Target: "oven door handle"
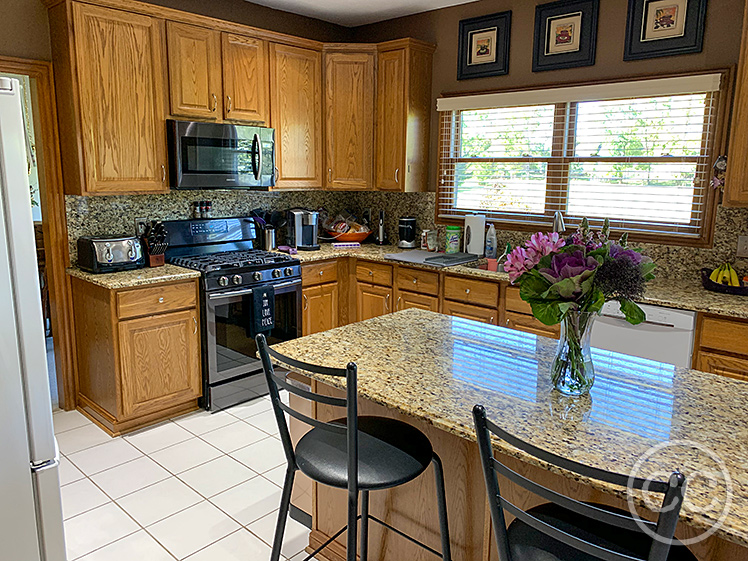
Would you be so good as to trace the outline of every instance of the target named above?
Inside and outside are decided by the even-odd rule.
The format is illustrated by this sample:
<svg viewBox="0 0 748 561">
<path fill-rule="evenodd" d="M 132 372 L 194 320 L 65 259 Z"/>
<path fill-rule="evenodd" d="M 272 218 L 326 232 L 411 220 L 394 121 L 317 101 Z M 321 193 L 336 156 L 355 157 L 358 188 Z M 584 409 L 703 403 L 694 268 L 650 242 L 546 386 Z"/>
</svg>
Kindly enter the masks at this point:
<svg viewBox="0 0 748 561">
<path fill-rule="evenodd" d="M 218 300 L 232 297 L 248 295 L 254 292 L 254 288 L 248 288 L 229 292 L 213 293 L 208 295 L 208 300 Z M 272 285 L 275 290 L 301 285 L 301 280 L 293 281 Z"/>
</svg>

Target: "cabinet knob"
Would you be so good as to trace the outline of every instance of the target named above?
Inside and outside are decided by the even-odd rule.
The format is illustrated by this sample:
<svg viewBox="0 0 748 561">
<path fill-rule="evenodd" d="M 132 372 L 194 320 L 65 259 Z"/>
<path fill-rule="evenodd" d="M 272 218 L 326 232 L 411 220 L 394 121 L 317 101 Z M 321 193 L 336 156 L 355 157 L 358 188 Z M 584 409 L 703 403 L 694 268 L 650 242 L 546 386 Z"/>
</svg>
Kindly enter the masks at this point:
<svg viewBox="0 0 748 561">
<path fill-rule="evenodd" d="M 510 324 L 510 319 L 506 319 L 506 326 L 509 326 Z"/>
<path fill-rule="evenodd" d="M 158 302 L 160 303 L 164 303 L 164 299 L 163 297 L 159 297 Z"/>
<path fill-rule="evenodd" d="M 373 276 L 373 271 L 371 270 L 369 270 L 368 274 L 370 275 L 368 276 Z"/>
<path fill-rule="evenodd" d="M 417 284 L 417 279 L 414 278 L 413 280 L 413 284 Z"/>
<path fill-rule="evenodd" d="M 320 272 L 319 270 L 319 275 L 322 276 L 324 275 L 322 274 L 324 274 L 322 270 Z"/>
<path fill-rule="evenodd" d="M 468 287 L 466 290 L 465 288 L 465 293 L 468 294 L 470 294 L 470 290 Z"/>
<path fill-rule="evenodd" d="M 493 324 L 494 322 L 494 316 L 490 316 L 490 323 Z"/>
</svg>

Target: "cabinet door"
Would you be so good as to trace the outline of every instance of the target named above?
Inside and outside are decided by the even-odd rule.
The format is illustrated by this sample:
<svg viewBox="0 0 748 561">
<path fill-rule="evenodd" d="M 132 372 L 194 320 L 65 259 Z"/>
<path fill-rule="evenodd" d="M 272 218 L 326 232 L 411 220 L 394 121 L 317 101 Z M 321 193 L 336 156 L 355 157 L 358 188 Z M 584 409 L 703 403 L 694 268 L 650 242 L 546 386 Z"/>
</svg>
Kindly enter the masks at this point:
<svg viewBox="0 0 748 561">
<path fill-rule="evenodd" d="M 270 91 L 271 125 L 276 131 L 275 147 L 278 172 L 277 188 L 321 187 L 323 179 L 322 166 L 322 82 L 321 53 L 307 49 L 278 44 L 270 44 Z"/>
<path fill-rule="evenodd" d="M 327 187 L 341 189 L 368 189 L 372 188 L 374 105 L 374 55 L 366 53 L 332 53 L 325 56 L 325 75 L 326 97 L 325 105 L 326 125 L 326 149 Z"/>
<path fill-rule="evenodd" d="M 224 104 L 224 118 L 229 120 L 267 123 L 269 118 L 268 105 L 269 94 L 268 73 L 268 50 L 266 42 L 258 39 L 232 34 L 224 33 L 222 38 L 223 50 L 223 86 L 225 99 Z"/>
<path fill-rule="evenodd" d="M 539 321 L 533 316 L 506 311 L 505 316 L 505 326 L 517 330 L 545 337 L 558 339 L 560 335 L 560 325 L 548 326 Z"/>
<path fill-rule="evenodd" d="M 414 308 L 436 312 L 439 312 L 438 297 L 402 291 L 398 293 L 396 305 L 396 310 L 402 310 Z"/>
<path fill-rule="evenodd" d="M 388 287 L 357 283 L 357 319 L 360 321 L 383 315 L 392 311 L 392 289 Z"/>
<path fill-rule="evenodd" d="M 376 149 L 376 188 L 386 190 L 402 190 L 405 182 L 405 144 L 407 135 L 406 122 L 406 83 L 405 79 L 406 55 L 405 49 L 380 53 L 378 57 Z"/>
<path fill-rule="evenodd" d="M 119 331 L 122 417 L 134 417 L 156 412 L 197 399 L 201 394 L 201 376 L 199 332 L 196 310 L 188 310 L 119 322 Z"/>
<path fill-rule="evenodd" d="M 205 28 L 168 21 L 167 27 L 169 82 L 171 114 L 177 116 L 219 119 L 222 112 L 220 33 Z"/>
<path fill-rule="evenodd" d="M 164 108 L 163 32 L 160 20 L 145 16 L 76 2 L 72 4 L 76 44 L 76 58 L 85 187 L 83 191 L 91 193 L 114 193 L 160 191 L 166 190 L 166 132 Z"/>
<path fill-rule="evenodd" d="M 302 291 L 303 302 L 303 334 L 306 335 L 328 330 L 338 326 L 338 287 L 337 283 L 333 283 L 307 288 Z"/>
<path fill-rule="evenodd" d="M 748 358 L 738 358 L 709 352 L 699 351 L 695 363 L 695 368 L 702 371 L 729 377 L 744 381 L 748 381 Z"/>
<path fill-rule="evenodd" d="M 443 304 L 443 313 L 449 315 L 495 325 L 497 324 L 497 310 L 489 308 L 487 308 L 445 300 Z"/>
</svg>

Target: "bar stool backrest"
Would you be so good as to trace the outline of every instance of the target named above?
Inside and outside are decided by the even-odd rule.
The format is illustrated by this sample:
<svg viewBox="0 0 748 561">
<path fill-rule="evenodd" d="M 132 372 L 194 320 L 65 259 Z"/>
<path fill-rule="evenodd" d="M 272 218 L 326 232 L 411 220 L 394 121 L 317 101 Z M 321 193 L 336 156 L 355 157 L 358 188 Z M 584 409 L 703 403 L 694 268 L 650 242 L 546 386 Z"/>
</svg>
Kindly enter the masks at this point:
<svg viewBox="0 0 748 561">
<path fill-rule="evenodd" d="M 643 526 L 649 529 L 657 538 L 653 539 L 647 557 L 640 561 L 665 561 L 669 553 L 685 492 L 686 484 L 685 476 L 678 472 L 673 473 L 667 482 L 631 477 L 581 464 L 536 447 L 508 433 L 487 418 L 485 408 L 481 405 L 474 405 L 473 412 L 476 433 L 489 499 L 490 510 L 500 561 L 521 561 L 512 559 L 509 546 L 504 511 L 508 512 L 535 530 L 543 533 L 573 548 L 606 561 L 630 561 L 639 559 L 599 546 L 560 530 L 516 506 L 501 496 L 496 473 L 500 473 L 503 477 L 541 497 L 579 515 L 618 528 L 645 533 Z M 542 486 L 510 469 L 494 458 L 491 442 L 492 434 L 516 448 L 544 462 L 585 477 L 617 485 L 664 494 L 663 501 L 657 522 L 634 518 L 582 502 Z"/>
<path fill-rule="evenodd" d="M 344 370 L 315 365 L 297 360 L 281 354 L 269 347 L 264 334 L 257 334 L 256 340 L 269 390 L 272 405 L 286 457 L 290 465 L 296 467 L 296 458 L 286 418 L 285 413 L 313 427 L 339 434 L 347 434 L 349 486 L 357 487 L 358 475 L 358 423 L 357 400 L 357 365 L 351 361 Z M 300 372 L 308 372 L 346 379 L 346 398 L 339 398 L 321 394 L 300 388 L 275 373 L 272 359 Z M 346 409 L 346 425 L 321 421 L 310 417 L 286 404 L 280 399 L 279 388 L 285 389 L 290 393 L 312 401 Z"/>
</svg>

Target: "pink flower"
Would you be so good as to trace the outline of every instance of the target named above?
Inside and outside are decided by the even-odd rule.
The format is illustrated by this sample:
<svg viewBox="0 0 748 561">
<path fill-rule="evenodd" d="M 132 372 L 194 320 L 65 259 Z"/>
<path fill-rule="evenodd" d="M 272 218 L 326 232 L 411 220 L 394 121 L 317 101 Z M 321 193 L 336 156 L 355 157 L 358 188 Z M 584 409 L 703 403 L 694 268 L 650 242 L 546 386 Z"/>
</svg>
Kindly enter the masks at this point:
<svg viewBox="0 0 748 561">
<path fill-rule="evenodd" d="M 536 256 L 536 252 L 530 252 L 526 249 L 522 247 L 516 247 L 508 255 L 503 269 L 509 274 L 510 281 L 513 283 L 520 277 L 534 267 L 538 262 L 541 256 Z"/>
<path fill-rule="evenodd" d="M 555 252 L 564 247 L 565 241 L 560 238 L 559 234 L 555 232 L 550 234 L 546 234 L 541 232 L 537 232 L 531 236 L 525 245 L 528 249 L 530 251 L 538 254 L 539 258 Z"/>
</svg>

